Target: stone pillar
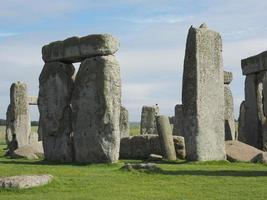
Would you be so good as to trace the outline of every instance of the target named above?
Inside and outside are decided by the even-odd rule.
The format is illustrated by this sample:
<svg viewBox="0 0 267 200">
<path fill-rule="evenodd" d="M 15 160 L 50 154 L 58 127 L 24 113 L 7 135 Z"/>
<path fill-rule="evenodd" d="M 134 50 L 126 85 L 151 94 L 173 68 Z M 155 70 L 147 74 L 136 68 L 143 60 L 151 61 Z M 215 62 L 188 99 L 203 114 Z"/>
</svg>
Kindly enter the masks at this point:
<svg viewBox="0 0 267 200">
<path fill-rule="evenodd" d="M 177 104 L 175 107 L 175 115 L 173 129 L 173 135 L 183 136 L 183 122 L 182 124 L 183 118 L 183 113 L 182 106 L 181 104 Z"/>
<path fill-rule="evenodd" d="M 157 132 L 156 121 L 156 117 L 159 113 L 159 108 L 156 104 L 156 106 L 143 106 L 142 109 L 141 119 L 140 130 L 140 134 L 158 134 Z"/>
<path fill-rule="evenodd" d="M 72 97 L 73 119 L 74 138 L 75 156 L 75 160 L 78 162 L 93 163 L 112 163 L 117 161 L 119 156 L 120 138 L 120 119 L 121 97 L 121 89 L 120 70 L 119 65 L 114 56 L 111 55 L 107 56 L 99 56 L 86 59 L 82 61 L 78 72 L 76 76 L 74 89 Z"/>
<path fill-rule="evenodd" d="M 69 162 L 73 161 L 73 147 L 71 135 L 72 131 L 71 120 L 71 108 L 70 104 L 71 96 L 73 85 L 73 81 L 71 78 L 75 70 L 73 64 L 67 64 L 60 62 L 53 62 L 45 64 L 39 78 L 39 90 L 38 105 L 40 116 L 38 131 L 39 133 L 41 132 L 44 150 L 44 155 L 46 160 L 52 161 Z"/>
<path fill-rule="evenodd" d="M 238 124 L 238 135 L 237 139 L 238 141 L 242 141 L 242 142 L 246 141 L 245 136 L 246 138 L 245 122 L 245 101 L 242 101 L 240 105 L 239 113 Z"/>
<path fill-rule="evenodd" d="M 188 34 L 186 48 L 184 63 L 183 84 L 182 96 L 183 112 L 184 135 L 186 144 L 187 159 L 190 160 L 200 161 L 217 160 L 225 160 L 224 133 L 224 97 L 222 51 L 222 43 L 220 34 L 208 29 L 206 25 L 203 24 L 198 28 L 191 27 Z"/>
<path fill-rule="evenodd" d="M 127 137 L 129 136 L 130 130 L 129 118 L 129 114 L 127 109 L 125 107 L 121 106 L 120 113 L 120 138 Z"/>
<path fill-rule="evenodd" d="M 171 126 L 169 121 L 169 117 L 161 115 L 162 116 L 157 116 L 156 119 L 157 128 L 160 140 L 162 150 L 163 154 L 163 157 L 167 159 L 168 160 L 176 160 L 176 154 L 173 141 L 172 131 Z"/>
<path fill-rule="evenodd" d="M 10 90 L 10 103 L 7 110 L 6 117 L 6 142 L 8 146 L 10 153 L 14 150 L 18 148 L 28 144 L 29 136 L 31 131 L 31 127 L 30 116 L 27 98 L 27 86 L 26 84 L 21 82 L 17 82 L 12 84 Z"/>
<path fill-rule="evenodd" d="M 235 126 L 234 111 L 234 107 L 233 96 L 229 85 L 231 82 L 233 78 L 232 77 L 232 73 L 230 72 L 226 72 L 225 70 L 224 75 L 224 110 L 225 128 L 225 140 L 235 140 Z"/>
</svg>

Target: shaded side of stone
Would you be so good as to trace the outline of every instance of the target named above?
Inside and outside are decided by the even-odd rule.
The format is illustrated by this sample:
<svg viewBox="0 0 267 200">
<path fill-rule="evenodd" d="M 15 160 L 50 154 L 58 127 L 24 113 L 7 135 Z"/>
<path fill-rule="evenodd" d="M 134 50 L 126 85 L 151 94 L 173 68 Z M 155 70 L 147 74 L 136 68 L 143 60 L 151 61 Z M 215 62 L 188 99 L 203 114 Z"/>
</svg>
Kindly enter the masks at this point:
<svg viewBox="0 0 267 200">
<path fill-rule="evenodd" d="M 74 89 L 72 97 L 73 121 L 74 136 L 75 158 L 76 162 L 91 163 L 112 163 L 117 161 L 119 156 L 120 138 L 120 120 L 121 98 L 121 89 L 120 70 L 119 65 L 114 56 L 97 56 L 99 57 L 90 58 L 83 61 L 76 76 Z"/>
<path fill-rule="evenodd" d="M 157 132 L 156 121 L 156 117 L 159 113 L 159 107 L 157 106 L 143 106 L 142 109 L 141 118 L 140 131 L 141 135 L 144 134 L 158 134 Z"/>
<path fill-rule="evenodd" d="M 120 159 L 147 159 L 149 158 L 151 154 L 162 155 L 164 155 L 163 154 L 160 141 L 159 136 L 154 134 L 150 134 L 148 135 L 143 135 L 127 137 L 121 139 L 120 148 Z M 184 159 L 186 155 L 184 138 L 181 136 L 173 136 L 173 140 L 176 154 L 177 158 L 182 159 Z"/>
<path fill-rule="evenodd" d="M 43 142 L 44 154 L 46 160 L 52 161 L 65 162 L 69 162 L 73 161 L 73 147 L 71 135 L 72 131 L 71 120 L 71 109 L 70 104 L 71 96 L 73 85 L 73 81 L 71 78 L 74 72 L 74 66 L 70 64 L 66 64 L 59 62 L 54 62 L 50 63 L 46 63 L 44 66 L 39 78 L 39 87 L 38 106 L 40 114 L 40 117 L 38 130 L 38 134 L 41 134 L 41 138 Z"/>
<path fill-rule="evenodd" d="M 239 113 L 238 124 L 238 135 L 237 140 L 242 142 L 246 141 L 246 137 L 247 133 L 246 135 L 245 118 L 245 101 L 242 101 L 240 105 Z"/>
<path fill-rule="evenodd" d="M 175 107 L 175 116 L 173 122 L 174 120 L 173 125 L 174 123 L 173 128 L 173 135 L 183 136 L 183 113 L 182 106 L 181 104 L 177 104 Z"/>
<path fill-rule="evenodd" d="M 254 74 L 262 71 L 266 71 L 267 69 L 267 51 L 265 51 L 257 55 L 246 58 L 241 60 L 242 71 L 243 75 Z"/>
<path fill-rule="evenodd" d="M 188 34 L 186 48 L 184 63 L 183 86 L 182 95 L 184 135 L 186 143 L 187 160 L 194 160 L 203 161 L 212 160 L 225 160 L 224 135 L 224 102 L 223 81 L 222 50 L 222 44 L 220 34 L 205 28 L 198 28 L 191 27 Z"/>
<path fill-rule="evenodd" d="M 235 140 L 235 127 L 234 110 L 234 106 L 232 93 L 230 88 L 228 84 L 227 86 L 225 83 L 224 88 L 224 110 L 225 128 L 225 140 Z"/>
<path fill-rule="evenodd" d="M 121 106 L 120 113 L 120 136 L 121 138 L 126 137 L 128 137 L 130 132 L 129 116 L 128 110 L 125 107 Z"/>
<path fill-rule="evenodd" d="M 30 118 L 27 95 L 27 86 L 26 84 L 21 82 L 17 82 L 12 84 L 10 90 L 10 103 L 7 110 L 6 117 L 6 140 L 8 147 L 9 151 L 11 151 L 11 152 L 16 149 L 27 144 L 31 129 Z"/>
</svg>

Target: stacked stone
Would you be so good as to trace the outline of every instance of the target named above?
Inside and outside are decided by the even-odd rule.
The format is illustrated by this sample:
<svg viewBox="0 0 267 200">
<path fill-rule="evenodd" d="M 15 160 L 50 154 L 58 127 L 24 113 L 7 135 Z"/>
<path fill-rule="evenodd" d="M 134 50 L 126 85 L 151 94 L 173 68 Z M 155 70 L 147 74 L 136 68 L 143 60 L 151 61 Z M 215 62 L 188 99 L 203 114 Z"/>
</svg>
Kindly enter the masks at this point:
<svg viewBox="0 0 267 200">
<path fill-rule="evenodd" d="M 211 160 L 225 160 L 224 134 L 224 97 L 222 51 L 222 43 L 220 34 L 207 28 L 206 24 L 203 24 L 198 28 L 191 27 L 188 34 L 186 48 L 184 63 L 183 84 L 182 93 L 183 115 L 183 129 L 186 145 L 187 159 L 190 160 L 204 161 Z"/>
<path fill-rule="evenodd" d="M 173 135 L 183 136 L 183 121 L 182 123 L 183 117 L 183 113 L 182 106 L 181 104 L 177 104 L 175 107 L 175 114 L 173 122 Z"/>
<path fill-rule="evenodd" d="M 120 120 L 121 94 L 120 69 L 118 63 L 113 55 L 118 49 L 119 43 L 115 38 L 107 34 L 101 35 L 90 35 L 82 38 L 74 37 L 61 41 L 53 42 L 43 47 L 42 51 L 42 55 L 45 65 L 40 77 L 40 87 L 38 103 L 40 113 L 39 132 L 41 133 L 44 146 L 44 153 L 47 160 L 67 162 L 73 161 L 90 163 L 109 162 L 116 162 L 119 156 L 120 134 L 120 130 L 119 126 Z M 74 80 L 74 71 L 73 62 L 81 62 L 80 68 L 76 75 Z"/>
<path fill-rule="evenodd" d="M 29 142 L 29 137 L 31 132 L 30 115 L 28 104 L 27 87 L 26 83 L 18 82 L 12 84 L 10 90 L 10 103 L 7 110 L 6 117 L 6 141 L 9 155 L 12 152 L 16 149 L 28 144 Z"/>
<path fill-rule="evenodd" d="M 125 137 L 129 137 L 130 129 L 129 119 L 129 115 L 128 111 L 125 107 L 121 106 L 120 113 L 120 136 L 121 138 Z"/>
<path fill-rule="evenodd" d="M 234 140 L 236 139 L 235 132 L 235 124 L 234 113 L 234 109 L 233 96 L 229 85 L 231 82 L 233 78 L 233 76 L 231 72 L 228 72 L 224 71 L 224 110 L 225 128 L 225 140 Z"/>
<path fill-rule="evenodd" d="M 141 118 L 140 133 L 141 135 L 146 134 L 158 134 L 157 130 L 156 121 L 156 117 L 159 113 L 159 106 L 157 105 L 153 106 L 143 106 L 142 109 Z"/>
<path fill-rule="evenodd" d="M 263 150 L 267 150 L 267 123 L 266 118 L 267 114 L 267 61 L 267 50 L 257 55 L 241 60 L 242 69 L 242 73 L 246 76 L 245 83 L 245 88 L 244 119 L 244 124 L 240 124 L 240 126 L 245 127 L 243 131 L 239 133 L 239 137 L 240 141 L 244 142 L 250 145 Z"/>
</svg>

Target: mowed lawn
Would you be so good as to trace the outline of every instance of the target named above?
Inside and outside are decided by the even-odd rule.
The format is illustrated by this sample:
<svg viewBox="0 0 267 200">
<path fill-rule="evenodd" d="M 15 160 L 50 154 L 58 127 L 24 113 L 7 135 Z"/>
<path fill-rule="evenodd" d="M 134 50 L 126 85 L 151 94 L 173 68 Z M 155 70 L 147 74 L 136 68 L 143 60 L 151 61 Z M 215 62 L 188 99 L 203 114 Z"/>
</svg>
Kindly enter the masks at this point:
<svg viewBox="0 0 267 200">
<path fill-rule="evenodd" d="M 0 199 L 32 199 L 36 200 L 44 199 L 48 199 L 52 200 L 57 199 L 81 199 L 122 200 L 132 199 L 141 200 L 149 199 L 150 200 L 173 200 L 180 199 L 185 200 L 192 199 L 196 200 L 205 199 L 227 199 L 225 200 L 237 199 L 258 200 L 267 198 L 267 165 L 243 163 L 214 162 L 192 163 L 186 163 L 183 161 L 178 161 L 174 163 L 167 163 L 157 164 L 162 170 L 153 172 L 124 171 L 120 169 L 125 162 L 141 162 L 121 160 L 118 164 L 104 164 L 82 165 L 47 163 L 42 161 L 29 161 L 22 159 L 9 159 L 3 157 L 3 152 L 4 145 L 1 145 L 0 162 L 0 176 L 5 176 L 23 174 L 52 174 L 55 178 L 51 184 L 37 188 L 22 190 L 0 190 Z"/>
</svg>

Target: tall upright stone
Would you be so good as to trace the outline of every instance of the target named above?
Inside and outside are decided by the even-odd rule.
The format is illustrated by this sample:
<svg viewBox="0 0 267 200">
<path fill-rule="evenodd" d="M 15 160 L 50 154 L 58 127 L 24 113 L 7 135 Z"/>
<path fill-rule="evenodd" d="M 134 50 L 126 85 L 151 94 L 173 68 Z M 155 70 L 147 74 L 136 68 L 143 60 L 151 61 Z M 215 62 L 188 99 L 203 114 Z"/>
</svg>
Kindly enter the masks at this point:
<svg viewBox="0 0 267 200">
<path fill-rule="evenodd" d="M 157 105 L 155 106 L 143 106 L 142 108 L 141 119 L 140 132 L 141 136 L 143 134 L 158 134 L 156 124 L 156 117 L 159 113 L 159 106 Z"/>
<path fill-rule="evenodd" d="M 74 138 L 75 156 L 76 162 L 93 163 L 112 163 L 117 161 L 119 156 L 120 138 L 120 120 L 121 98 L 121 89 L 120 70 L 119 65 L 114 56 L 110 55 L 108 56 L 101 56 L 85 59 L 81 64 L 78 72 L 76 76 L 74 89 L 72 97 L 73 119 Z"/>
<path fill-rule="evenodd" d="M 75 70 L 73 64 L 67 64 L 60 62 L 53 62 L 45 64 L 39 78 L 39 89 L 38 106 L 40 114 L 39 127 L 38 131 L 41 132 L 44 150 L 44 155 L 46 160 L 52 161 L 69 162 L 73 161 L 73 147 L 71 135 L 72 131 L 71 120 L 71 105 L 70 107 L 72 89 L 73 87 L 73 81 L 71 78 Z"/>
<path fill-rule="evenodd" d="M 186 144 L 187 160 L 194 160 L 203 161 L 212 160 L 225 160 L 224 133 L 224 88 L 222 54 L 222 43 L 220 34 L 208 29 L 206 25 L 203 24 L 198 28 L 191 27 L 188 34 L 184 62 L 183 85 L 182 95 L 184 134 Z"/>
<path fill-rule="evenodd" d="M 225 140 L 235 140 L 235 127 L 234 110 L 234 106 L 233 97 L 229 84 L 231 83 L 232 79 L 232 73 L 230 72 L 226 72 L 225 70 L 224 75 L 224 110 L 225 128 Z"/>
<path fill-rule="evenodd" d="M 13 152 L 12 151 L 18 148 L 28 144 L 29 140 L 29 136 L 31 132 L 30 115 L 29 111 L 28 102 L 27 86 L 26 84 L 21 82 L 17 82 L 12 84 L 10 90 L 10 103 L 7 110 L 6 117 L 6 140 L 8 147 L 9 151 Z"/>
<path fill-rule="evenodd" d="M 121 106 L 120 113 L 120 136 L 121 138 L 125 137 L 129 137 L 130 131 L 129 116 L 128 110 L 125 107 Z"/>
<path fill-rule="evenodd" d="M 246 141 L 247 136 L 245 122 L 245 101 L 242 101 L 240 105 L 239 113 L 238 124 L 238 135 L 237 140 L 243 142 L 243 143 L 247 143 L 247 139 Z"/>
<path fill-rule="evenodd" d="M 183 111 L 182 106 L 183 108 L 182 104 L 177 104 L 175 107 L 175 113 L 173 125 L 173 135 L 183 136 Z"/>
</svg>

